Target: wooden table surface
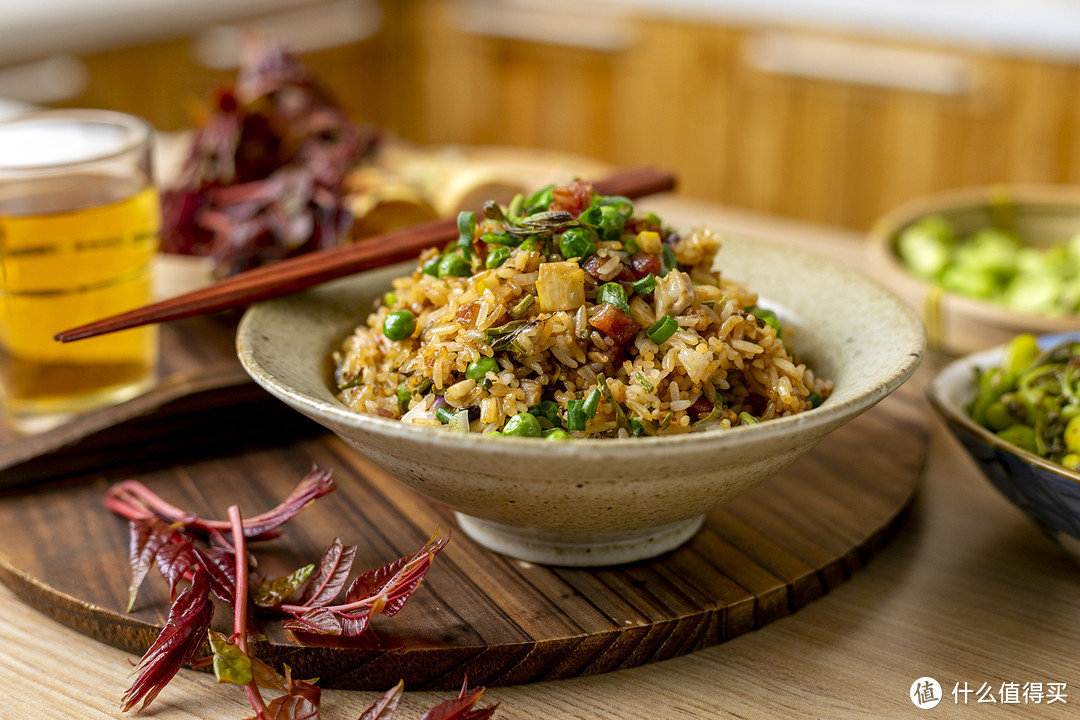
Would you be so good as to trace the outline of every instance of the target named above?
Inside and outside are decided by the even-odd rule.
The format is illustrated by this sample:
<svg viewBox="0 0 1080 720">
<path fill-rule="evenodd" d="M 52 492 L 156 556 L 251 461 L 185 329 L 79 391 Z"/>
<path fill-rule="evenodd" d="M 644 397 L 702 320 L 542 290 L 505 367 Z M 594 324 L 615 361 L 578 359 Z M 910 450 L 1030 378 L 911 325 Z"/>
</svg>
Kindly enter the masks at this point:
<svg viewBox="0 0 1080 720">
<path fill-rule="evenodd" d="M 1080 701 L 1080 569 L 986 482 L 926 406 L 926 419 L 932 431 L 930 457 L 920 491 L 900 532 L 848 582 L 793 615 L 718 646 L 656 664 L 577 679 L 489 689 L 487 699 L 501 702 L 496 718 L 817 718 L 916 717 L 925 712 L 956 718 L 1072 717 Z M 134 658 L 49 620 L 0 586 L 0 720 L 67 717 L 83 720 L 123 717 L 118 706 Z M 647 203 L 667 220 L 703 222 L 726 231 L 753 234 L 861 265 L 864 259 L 860 236 L 847 232 L 753 215 L 667 196 Z M 160 720 L 247 718 L 252 714 L 243 693 L 234 687 L 218 687 L 212 675 L 183 669 L 145 715 Z M 1065 700 L 1020 706 L 1001 702 L 1003 684 L 1064 683 Z M 356 718 L 377 696 L 369 692 L 324 691 L 324 718 Z M 908 698 L 913 681 L 926 675 L 937 679 L 944 690 L 941 705 L 922 711 Z M 407 691 L 396 715 L 404 720 L 417 717 L 447 693 Z M 930 356 L 911 382 L 923 387 L 941 360 Z M 977 702 L 979 689 L 986 685 L 997 703 Z M 977 691 L 955 702 L 953 687 Z"/>
</svg>

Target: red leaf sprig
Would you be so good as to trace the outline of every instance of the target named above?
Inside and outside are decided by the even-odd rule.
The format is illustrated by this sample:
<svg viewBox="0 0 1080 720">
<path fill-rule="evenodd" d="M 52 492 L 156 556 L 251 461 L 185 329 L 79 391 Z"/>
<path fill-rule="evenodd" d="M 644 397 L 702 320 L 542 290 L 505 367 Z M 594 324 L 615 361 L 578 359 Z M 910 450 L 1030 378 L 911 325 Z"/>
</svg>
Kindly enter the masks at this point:
<svg viewBox="0 0 1080 720">
<path fill-rule="evenodd" d="M 365 631 L 372 616 L 380 614 L 390 617 L 401 609 L 426 575 L 436 554 L 443 549 L 449 540 L 449 536 L 440 537 L 437 530 L 423 548 L 382 567 L 359 575 L 347 589 L 343 604 L 332 604 L 343 586 L 351 566 L 355 547 L 344 547 L 337 538 L 320 560 L 320 570 L 298 604 L 280 604 L 278 609 L 293 616 L 281 624 L 286 629 L 319 634 L 357 636 Z"/>
<path fill-rule="evenodd" d="M 364 633 L 373 614 L 395 615 L 425 578 L 434 558 L 450 540 L 436 531 L 420 550 L 356 577 L 337 603 L 352 571 L 356 548 L 335 539 L 316 566 L 307 566 L 289 575 L 251 588 L 248 542 L 275 538 L 283 525 L 309 503 L 335 489 L 331 473 L 314 468 L 285 500 L 272 510 L 244 521 L 237 506 L 228 508 L 228 521 L 211 521 L 171 505 L 141 484 L 130 480 L 116 485 L 106 494 L 105 505 L 130 521 L 131 535 L 129 551 L 132 579 L 129 589 L 129 611 L 141 584 L 154 564 L 169 585 L 174 603 L 163 631 L 135 668 L 136 678 L 123 696 L 123 710 L 148 706 L 184 664 L 199 665 L 213 663 L 219 681 L 242 685 L 256 714 L 253 720 L 319 720 L 321 691 L 314 683 L 293 678 L 287 666 L 284 675 L 249 654 L 248 633 L 254 629 L 249 613 L 267 607 L 290 616 L 281 625 L 299 631 L 355 636 Z M 458 697 L 433 706 L 420 720 L 488 720 L 498 705 L 476 709 L 484 688 L 468 691 L 466 683 Z M 375 702 L 359 720 L 392 720 L 404 685 L 400 683 Z M 229 638 L 209 630 L 213 615 L 211 594 L 232 605 L 233 633 Z M 260 685 L 284 692 L 267 703 L 261 694 Z M 214 657 L 200 660 L 198 654 L 204 640 L 209 640 Z M 293 605 L 284 601 L 301 587 L 300 599 Z M 177 593 L 182 580 L 190 583 Z"/>
<path fill-rule="evenodd" d="M 207 520 L 169 504 L 138 481 L 122 481 L 108 489 L 105 499 L 106 508 L 133 521 L 157 517 L 169 524 L 183 526 L 186 532 L 208 537 L 211 535 L 232 532 L 228 522 Z M 333 491 L 335 487 L 332 472 L 314 467 L 300 482 L 288 497 L 272 510 L 252 517 L 244 525 L 244 534 L 248 541 L 256 541 L 272 539 L 280 534 L 278 528 L 292 518 L 311 502 Z"/>
<path fill-rule="evenodd" d="M 134 481 L 124 481 L 110 488 L 105 497 L 105 505 L 114 512 L 129 519 L 131 532 L 129 554 L 132 576 L 129 592 L 128 611 L 132 608 L 142 583 L 155 563 L 162 577 L 168 582 L 173 603 L 168 620 L 160 635 L 135 668 L 136 678 L 123 697 L 123 709 L 128 710 L 141 702 L 143 707 L 150 703 L 183 665 L 195 660 L 213 615 L 211 594 L 237 608 L 247 604 L 246 573 L 242 579 L 244 585 L 243 600 L 238 600 L 235 531 L 232 522 L 207 520 L 169 504 L 142 484 Z M 335 489 L 332 473 L 315 467 L 302 479 L 292 493 L 274 509 L 256 516 L 240 527 L 245 540 L 261 540 L 277 537 L 281 526 L 314 500 Z M 224 535 L 225 531 L 235 534 L 231 545 Z M 240 549 L 246 567 L 246 544 Z M 177 594 L 184 579 L 191 583 Z M 201 539 L 207 541 L 204 548 L 195 544 Z"/>
<path fill-rule="evenodd" d="M 143 708 L 151 703 L 177 672 L 182 665 L 195 659 L 209 629 L 213 614 L 213 607 L 209 597 L 209 585 L 206 579 L 206 573 L 199 567 L 192 574 L 191 584 L 180 593 L 173 604 L 165 626 L 154 643 L 147 651 L 135 668 L 136 678 L 123 697 L 122 708 L 127 711 L 141 702 Z"/>
<path fill-rule="evenodd" d="M 205 120 L 198 129 L 178 182 L 163 193 L 162 247 L 165 252 L 212 256 L 218 276 L 224 276 L 301 253 L 330 247 L 347 242 L 352 219 L 347 207 L 345 182 L 348 172 L 377 149 L 380 136 L 370 127 L 354 124 L 316 80 L 296 54 L 254 40 L 246 45 L 235 85 L 215 93 Z"/>
<path fill-rule="evenodd" d="M 234 638 L 235 644 L 241 653 L 248 655 L 247 635 L 248 575 L 246 541 L 240 509 L 234 505 L 229 507 L 228 514 L 235 551 L 235 567 Z M 254 678 L 243 687 L 256 713 L 256 718 L 265 718 L 267 709 Z"/>
</svg>

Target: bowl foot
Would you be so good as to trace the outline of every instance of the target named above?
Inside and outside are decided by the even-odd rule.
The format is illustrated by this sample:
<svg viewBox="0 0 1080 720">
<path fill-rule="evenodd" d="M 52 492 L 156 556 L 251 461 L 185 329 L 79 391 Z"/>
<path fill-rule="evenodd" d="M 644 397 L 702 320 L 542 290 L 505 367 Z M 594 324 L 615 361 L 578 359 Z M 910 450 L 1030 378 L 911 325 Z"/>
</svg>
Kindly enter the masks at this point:
<svg viewBox="0 0 1080 720">
<path fill-rule="evenodd" d="M 456 518 L 461 528 L 472 540 L 495 552 L 522 560 L 545 565 L 583 567 L 617 565 L 648 559 L 678 547 L 691 538 L 703 526 L 705 515 L 612 538 L 595 541 L 570 542 L 560 540 L 522 528 L 515 527 L 455 512 Z"/>
</svg>

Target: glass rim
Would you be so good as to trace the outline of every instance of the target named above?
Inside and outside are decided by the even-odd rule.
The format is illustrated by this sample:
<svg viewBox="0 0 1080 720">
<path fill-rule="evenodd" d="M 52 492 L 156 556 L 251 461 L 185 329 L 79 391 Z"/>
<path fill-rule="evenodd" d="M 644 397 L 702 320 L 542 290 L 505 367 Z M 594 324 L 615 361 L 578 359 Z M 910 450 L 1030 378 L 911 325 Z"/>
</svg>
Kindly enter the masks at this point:
<svg viewBox="0 0 1080 720">
<path fill-rule="evenodd" d="M 0 120 L 0 132 L 9 127 L 39 121 L 60 121 L 81 122 L 118 127 L 129 131 L 130 136 L 123 139 L 117 147 L 104 152 L 73 160 L 31 164 L 7 165 L 0 157 L 0 172 L 7 175 L 59 170 L 100 163 L 119 158 L 143 146 L 148 146 L 154 128 L 143 118 L 126 113 L 105 109 L 51 108 L 24 112 Z"/>
</svg>

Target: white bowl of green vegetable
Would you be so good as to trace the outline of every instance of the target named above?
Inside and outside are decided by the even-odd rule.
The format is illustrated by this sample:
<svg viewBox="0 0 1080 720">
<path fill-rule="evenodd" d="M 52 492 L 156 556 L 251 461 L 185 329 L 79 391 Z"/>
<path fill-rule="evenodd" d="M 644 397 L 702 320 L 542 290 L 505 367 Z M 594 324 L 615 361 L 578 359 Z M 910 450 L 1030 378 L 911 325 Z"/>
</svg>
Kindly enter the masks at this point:
<svg viewBox="0 0 1080 720">
<path fill-rule="evenodd" d="M 930 347 L 958 356 L 1003 344 L 1021 332 L 1044 334 L 1080 330 L 1080 188 L 1065 186 L 1002 186 L 958 189 L 914 200 L 885 215 L 872 229 L 870 249 L 874 273 L 919 312 L 925 324 Z"/>
</svg>

